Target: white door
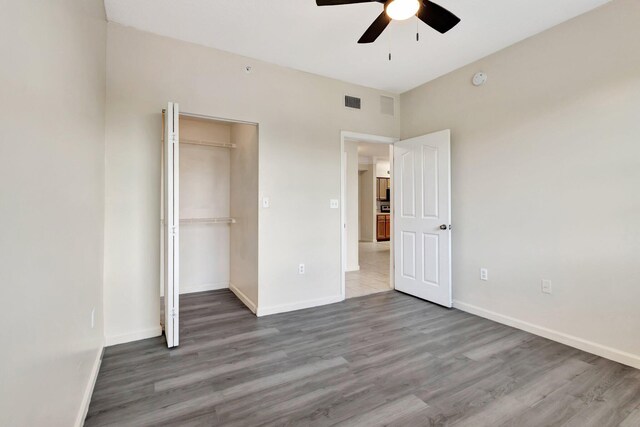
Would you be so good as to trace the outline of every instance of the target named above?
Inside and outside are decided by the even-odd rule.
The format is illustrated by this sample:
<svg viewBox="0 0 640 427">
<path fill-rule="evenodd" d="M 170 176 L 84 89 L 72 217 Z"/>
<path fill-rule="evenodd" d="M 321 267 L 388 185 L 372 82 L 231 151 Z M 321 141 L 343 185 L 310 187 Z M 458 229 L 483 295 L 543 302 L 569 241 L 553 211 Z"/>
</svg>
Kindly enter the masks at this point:
<svg viewBox="0 0 640 427">
<path fill-rule="evenodd" d="M 451 229 L 450 130 L 442 131 L 394 143 L 394 225 L 395 289 L 408 294 L 448 307 L 452 307 L 451 262 Z"/>
<path fill-rule="evenodd" d="M 164 240 L 163 244 L 164 250 L 164 331 L 168 348 L 178 346 L 179 342 L 179 202 L 179 105 L 169 102 L 167 108 L 165 116 L 164 143 L 164 207 Z"/>
</svg>

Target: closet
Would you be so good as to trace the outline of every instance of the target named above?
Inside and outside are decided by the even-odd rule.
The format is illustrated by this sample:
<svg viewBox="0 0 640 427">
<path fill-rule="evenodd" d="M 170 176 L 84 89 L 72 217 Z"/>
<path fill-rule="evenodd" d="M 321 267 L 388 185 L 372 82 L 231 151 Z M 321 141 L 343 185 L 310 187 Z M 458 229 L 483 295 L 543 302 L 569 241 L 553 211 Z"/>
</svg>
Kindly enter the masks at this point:
<svg viewBox="0 0 640 427">
<path fill-rule="evenodd" d="M 163 111 L 162 250 L 162 288 L 163 306 L 161 320 L 169 348 L 179 346 L 180 295 L 229 288 L 254 312 L 257 305 L 258 255 L 258 126 L 254 124 L 215 119 L 191 114 L 180 114 L 178 103 L 169 103 L 167 109 Z"/>
</svg>

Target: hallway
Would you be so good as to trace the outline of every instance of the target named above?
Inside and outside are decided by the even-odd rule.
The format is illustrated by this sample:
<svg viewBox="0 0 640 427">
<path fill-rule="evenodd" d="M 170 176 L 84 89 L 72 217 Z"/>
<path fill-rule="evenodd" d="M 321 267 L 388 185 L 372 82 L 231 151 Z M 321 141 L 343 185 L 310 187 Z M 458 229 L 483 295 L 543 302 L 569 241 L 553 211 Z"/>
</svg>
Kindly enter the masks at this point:
<svg viewBox="0 0 640 427">
<path fill-rule="evenodd" d="M 390 242 L 359 242 L 359 260 L 360 270 L 346 273 L 346 298 L 350 298 L 362 296 L 390 290 Z"/>
</svg>

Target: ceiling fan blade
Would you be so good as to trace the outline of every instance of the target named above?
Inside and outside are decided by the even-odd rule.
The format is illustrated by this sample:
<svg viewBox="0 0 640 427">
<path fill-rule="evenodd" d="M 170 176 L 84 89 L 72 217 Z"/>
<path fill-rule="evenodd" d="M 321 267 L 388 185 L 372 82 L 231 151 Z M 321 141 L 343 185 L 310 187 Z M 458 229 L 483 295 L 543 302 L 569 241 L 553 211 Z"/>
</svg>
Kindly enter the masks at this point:
<svg viewBox="0 0 640 427">
<path fill-rule="evenodd" d="M 460 19 L 452 13 L 446 9 L 428 0 L 422 0 L 422 5 L 417 14 L 418 18 L 431 27 L 443 34 L 447 32 L 457 25 L 460 21 Z"/>
<path fill-rule="evenodd" d="M 392 20 L 387 14 L 384 10 L 365 32 L 358 42 L 358 43 L 362 44 L 371 43 L 375 41 L 379 37 L 389 24 Z"/>
<path fill-rule="evenodd" d="M 316 0 L 317 7 L 318 6 L 332 6 L 341 5 L 354 4 L 361 3 L 378 2 L 378 0 Z"/>
</svg>

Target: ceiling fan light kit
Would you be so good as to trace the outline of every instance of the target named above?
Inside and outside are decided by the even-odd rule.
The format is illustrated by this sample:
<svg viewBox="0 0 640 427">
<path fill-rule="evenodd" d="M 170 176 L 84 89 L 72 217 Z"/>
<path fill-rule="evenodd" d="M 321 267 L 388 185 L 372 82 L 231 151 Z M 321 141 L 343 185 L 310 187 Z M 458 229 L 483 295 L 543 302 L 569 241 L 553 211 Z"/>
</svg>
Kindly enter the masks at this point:
<svg viewBox="0 0 640 427">
<path fill-rule="evenodd" d="M 416 14 L 420 8 L 420 4 L 418 0 L 394 0 L 386 5 L 386 12 L 389 17 L 394 20 L 404 20 L 408 19 Z"/>
<path fill-rule="evenodd" d="M 369 43 L 373 43 L 393 20 L 406 20 L 412 16 L 416 16 L 429 26 L 442 34 L 446 33 L 459 23 L 460 19 L 448 10 L 428 0 L 316 0 L 317 6 L 332 6 L 363 3 L 379 3 L 384 5 L 384 9 L 381 13 L 365 32 L 358 42 L 359 44 Z"/>
</svg>

